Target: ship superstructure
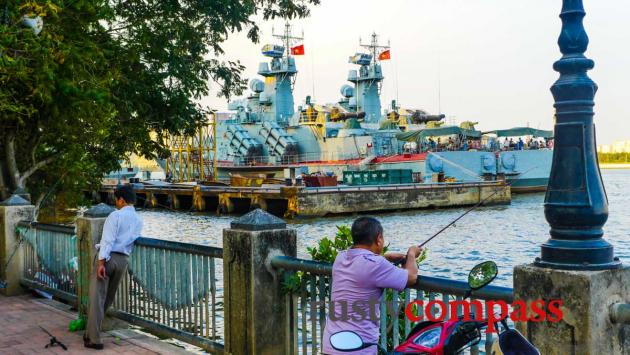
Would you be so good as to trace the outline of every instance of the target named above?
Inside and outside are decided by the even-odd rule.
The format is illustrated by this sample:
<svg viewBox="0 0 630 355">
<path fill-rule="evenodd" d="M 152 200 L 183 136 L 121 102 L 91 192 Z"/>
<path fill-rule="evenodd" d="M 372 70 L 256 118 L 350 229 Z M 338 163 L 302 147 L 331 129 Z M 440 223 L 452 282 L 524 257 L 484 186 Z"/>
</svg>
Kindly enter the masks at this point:
<svg viewBox="0 0 630 355">
<path fill-rule="evenodd" d="M 358 112 L 365 112 L 365 123 L 377 123 L 380 121 L 382 114 L 380 94 L 382 82 L 384 78 L 379 58 L 382 53 L 389 53 L 390 45 L 379 45 L 377 33 L 372 33 L 370 44 L 363 44 L 360 39 L 359 44 L 363 49 L 368 49 L 369 53 L 357 53 L 349 57 L 349 63 L 358 65 L 360 69 L 353 69 L 349 71 L 347 80 L 353 84 L 354 88 L 350 86 L 344 86 L 341 90 L 344 97 L 340 104 L 350 110 Z"/>
<path fill-rule="evenodd" d="M 279 165 L 307 162 L 336 161 L 358 159 L 367 154 L 367 149 L 371 144 L 371 138 L 356 120 L 363 119 L 365 114 L 337 105 L 319 105 L 306 98 L 305 103 L 296 110 L 294 106 L 293 87 L 298 72 L 294 55 L 303 54 L 303 46 L 291 47 L 304 38 L 292 35 L 290 25 L 286 24 L 282 34 L 274 34 L 274 38 L 279 39 L 282 44 L 267 44 L 262 47 L 262 54 L 271 61 L 259 63 L 258 74 L 263 78 L 250 80 L 249 87 L 251 92 L 246 98 L 230 102 L 228 108 L 235 112 L 229 120 L 218 122 L 218 132 L 220 142 L 218 152 L 219 160 L 227 164 L 243 165 L 262 164 Z M 302 49 L 300 54 L 295 48 Z"/>
<path fill-rule="evenodd" d="M 438 136 L 410 140 L 400 137 L 401 133 L 423 132 L 422 137 L 432 129 L 442 127 L 444 114 L 432 115 L 421 109 L 402 108 L 395 100 L 385 111 L 381 105 L 380 90 L 384 77 L 380 61 L 389 59 L 389 45 L 380 45 L 376 34 L 372 34 L 370 44 L 358 43 L 369 53 L 357 52 L 348 61 L 359 68 L 350 70 L 347 80 L 351 83 L 340 86 L 341 99 L 334 103 L 326 104 L 317 103 L 308 96 L 296 109 L 292 90 L 298 74 L 295 55 L 305 55 L 303 45 L 296 45 L 304 38 L 292 35 L 290 24 L 285 24 L 283 34 L 272 34 L 280 43 L 263 45 L 261 53 L 270 60 L 260 63 L 258 69 L 259 78 L 250 79 L 248 96 L 229 103 L 228 107 L 232 112 L 228 119 L 216 119 L 216 158 L 219 180 L 232 172 L 252 172 L 282 177 L 285 167 L 299 167 L 302 173 L 332 173 L 341 177 L 346 170 L 407 169 L 422 174 L 424 181 L 431 181 L 433 175 L 442 172 L 460 181 L 475 180 L 504 174 L 501 168 L 503 160 L 495 159 L 495 153 L 464 149 L 462 145 L 470 138 L 460 132 L 478 132 L 477 141 L 482 133 L 466 127 L 443 126 L 442 146 Z M 458 150 L 458 153 L 439 153 L 434 157 L 429 156 L 441 146 L 443 150 Z M 539 175 L 544 178 L 548 168 L 544 162 Z M 460 146 L 454 149 L 447 143 L 455 140 Z M 548 153 L 527 153 L 534 156 Z M 516 167 L 514 173 L 523 169 Z"/>
<path fill-rule="evenodd" d="M 358 69 L 351 69 L 347 78 L 350 83 L 342 86 L 340 92 L 342 97 L 337 103 L 325 104 L 316 103 L 308 95 L 301 105 L 294 109 L 293 86 L 298 73 L 294 55 L 304 54 L 302 46 L 294 46 L 304 38 L 291 34 L 291 26 L 286 24 L 282 34 L 272 34 L 280 43 L 263 45 L 261 53 L 271 61 L 259 63 L 258 78 L 251 79 L 249 83 L 250 94 L 245 98 L 230 102 L 228 108 L 234 112 L 231 119 L 217 122 L 219 146 L 218 157 L 226 170 L 229 164 L 242 165 L 266 164 L 271 165 L 303 164 L 311 170 L 333 170 L 340 174 L 340 168 L 358 164 L 362 167 L 380 157 L 402 153 L 402 143 L 394 137 L 400 130 L 398 121 L 389 121 L 381 106 L 380 89 L 384 78 L 380 62 L 385 52 L 389 58 L 389 45 L 380 45 L 376 34 L 372 34 L 370 43 L 358 42 L 361 48 L 366 49 L 367 54 L 359 52 L 349 58 L 351 64 L 358 65 Z M 380 124 L 385 121 L 391 124 L 384 126 Z"/>
</svg>

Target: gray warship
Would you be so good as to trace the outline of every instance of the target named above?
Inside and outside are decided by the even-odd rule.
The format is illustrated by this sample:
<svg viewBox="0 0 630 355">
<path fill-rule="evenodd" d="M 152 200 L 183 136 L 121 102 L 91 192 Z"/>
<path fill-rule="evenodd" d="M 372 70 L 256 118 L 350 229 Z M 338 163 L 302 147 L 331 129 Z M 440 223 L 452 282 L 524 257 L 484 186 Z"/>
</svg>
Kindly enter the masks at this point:
<svg viewBox="0 0 630 355">
<path fill-rule="evenodd" d="M 301 174 L 323 174 L 341 177 L 345 171 L 370 170 L 408 169 L 421 177 L 417 182 L 435 183 L 435 175 L 449 177 L 449 181 L 475 181 L 501 179 L 512 180 L 513 190 L 534 191 L 544 190 L 548 181 L 552 154 L 552 132 L 528 128 L 483 132 L 475 130 L 473 122 L 464 122 L 459 126 L 444 125 L 444 114 L 430 114 L 424 110 L 399 107 L 395 100 L 384 110 L 381 103 L 381 87 L 384 77 L 380 59 L 389 59 L 389 45 L 381 45 L 375 32 L 367 44 L 359 43 L 360 51 L 349 57 L 349 63 L 357 67 L 349 71 L 346 84 L 341 85 L 339 101 L 320 105 L 308 96 L 296 107 L 292 90 L 298 74 L 292 46 L 304 38 L 292 35 L 290 24 L 285 24 L 283 34 L 272 34 L 281 44 L 264 44 L 261 53 L 270 60 L 259 63 L 258 77 L 249 81 L 247 96 L 228 103 L 229 117 L 215 120 L 216 131 L 212 136 L 216 146 L 213 152 L 204 149 L 202 154 L 211 154 L 219 173 L 214 179 L 224 179 L 233 174 L 254 174 L 282 178 L 288 167 L 297 167 Z M 502 138 L 506 143 L 508 134 L 528 139 L 526 147 L 507 147 L 503 149 Z M 170 160 L 181 164 L 183 151 L 174 149 Z M 212 172 L 203 167 L 201 175 L 212 176 Z M 189 181 L 204 177 L 194 176 Z"/>
</svg>

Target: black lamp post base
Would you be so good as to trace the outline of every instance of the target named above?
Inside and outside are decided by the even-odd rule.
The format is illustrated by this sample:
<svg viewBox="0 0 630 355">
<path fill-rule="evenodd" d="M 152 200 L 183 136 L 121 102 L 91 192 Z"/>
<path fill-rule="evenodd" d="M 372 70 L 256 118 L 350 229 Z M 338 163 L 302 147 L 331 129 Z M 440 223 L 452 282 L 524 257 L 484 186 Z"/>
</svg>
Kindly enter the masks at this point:
<svg viewBox="0 0 630 355">
<path fill-rule="evenodd" d="M 601 238 L 589 241 L 579 240 L 568 240 L 550 239 L 541 246 L 541 258 L 536 258 L 534 265 L 541 267 L 557 269 L 590 271 L 616 269 L 623 267 L 621 261 L 616 257 L 614 257 L 613 246 Z"/>
</svg>

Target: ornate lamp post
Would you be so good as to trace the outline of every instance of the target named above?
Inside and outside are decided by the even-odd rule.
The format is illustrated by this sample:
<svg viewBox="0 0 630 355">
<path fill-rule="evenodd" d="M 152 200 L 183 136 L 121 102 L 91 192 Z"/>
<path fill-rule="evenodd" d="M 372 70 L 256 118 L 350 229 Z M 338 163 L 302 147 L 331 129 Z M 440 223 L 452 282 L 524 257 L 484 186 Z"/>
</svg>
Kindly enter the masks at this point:
<svg viewBox="0 0 630 355">
<path fill-rule="evenodd" d="M 545 217 L 551 227 L 550 232 L 551 238 L 541 246 L 541 258 L 537 258 L 535 264 L 539 266 L 557 269 L 582 270 L 594 270 L 613 269 L 621 266 L 620 261 L 613 255 L 613 246 L 603 239 L 603 227 L 608 217 L 608 204 L 598 164 L 593 119 L 594 97 L 598 86 L 587 76 L 587 71 L 594 67 L 594 62 L 584 56 L 589 40 L 583 25 L 584 9 L 582 0 L 563 0 L 561 16 L 563 29 L 557 42 L 563 55 L 554 65 L 554 69 L 560 73 L 560 77 L 551 88 L 555 101 L 556 114 L 554 151 L 551 173 L 545 200 Z"/>
</svg>

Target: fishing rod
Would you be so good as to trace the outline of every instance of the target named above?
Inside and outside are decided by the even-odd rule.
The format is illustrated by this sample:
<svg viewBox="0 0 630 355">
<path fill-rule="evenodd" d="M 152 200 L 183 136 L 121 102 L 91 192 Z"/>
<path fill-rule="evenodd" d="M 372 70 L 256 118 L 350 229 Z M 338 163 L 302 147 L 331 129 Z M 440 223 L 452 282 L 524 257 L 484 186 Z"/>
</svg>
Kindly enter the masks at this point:
<svg viewBox="0 0 630 355">
<path fill-rule="evenodd" d="M 64 351 L 68 350 L 67 346 L 61 342 L 52 334 L 47 330 L 41 326 L 39 326 L 50 338 L 49 343 L 44 347 L 47 348 L 51 348 L 55 346 L 55 345 L 59 345 Z"/>
<path fill-rule="evenodd" d="M 449 228 L 462 218 L 477 208 L 482 205 L 488 200 L 495 195 L 500 191 L 500 189 L 496 189 L 495 191 L 473 206 L 471 207 L 455 219 L 445 226 L 422 243 L 417 246 L 421 248 Z M 511 180 L 507 185 L 508 187 L 520 180 L 523 175 L 534 169 L 539 166 L 535 166 L 523 172 L 518 174 L 518 178 Z"/>
</svg>

